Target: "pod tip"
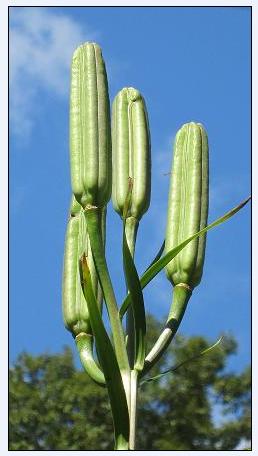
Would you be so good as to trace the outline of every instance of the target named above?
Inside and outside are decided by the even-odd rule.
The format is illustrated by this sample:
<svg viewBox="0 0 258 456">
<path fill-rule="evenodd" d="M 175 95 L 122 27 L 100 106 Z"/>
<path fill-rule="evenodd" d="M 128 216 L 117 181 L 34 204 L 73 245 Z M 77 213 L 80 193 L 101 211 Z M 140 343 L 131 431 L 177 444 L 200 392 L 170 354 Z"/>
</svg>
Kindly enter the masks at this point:
<svg viewBox="0 0 258 456">
<path fill-rule="evenodd" d="M 191 121 L 190 121 L 183 124 L 177 132 L 186 131 L 190 128 L 191 129 L 198 129 L 205 130 L 205 128 L 203 124 L 199 122 Z"/>
<path fill-rule="evenodd" d="M 127 101 L 130 101 L 132 102 L 143 99 L 142 98 L 141 93 L 136 89 L 132 87 L 125 87 L 120 91 L 121 95 L 124 94 L 125 94 L 127 98 Z"/>
<path fill-rule="evenodd" d="M 101 50 L 99 45 L 97 43 L 88 41 L 79 45 L 75 50 L 73 54 L 73 60 L 76 60 L 78 56 L 80 53 L 88 48 L 92 48 L 91 47 L 95 48 L 95 50 Z"/>
</svg>

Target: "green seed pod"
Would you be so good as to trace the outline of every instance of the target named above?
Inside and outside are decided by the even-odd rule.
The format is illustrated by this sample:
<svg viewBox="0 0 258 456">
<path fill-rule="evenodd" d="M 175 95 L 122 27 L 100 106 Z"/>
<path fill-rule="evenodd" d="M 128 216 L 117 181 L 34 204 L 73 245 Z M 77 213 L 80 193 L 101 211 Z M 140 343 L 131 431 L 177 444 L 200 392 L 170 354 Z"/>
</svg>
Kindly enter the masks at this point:
<svg viewBox="0 0 258 456">
<path fill-rule="evenodd" d="M 176 135 L 169 197 L 166 235 L 165 252 L 167 252 L 175 247 L 191 235 L 205 227 L 207 223 L 208 209 L 208 142 L 206 132 L 201 124 L 192 122 L 182 126 Z M 197 286 L 200 282 L 202 275 L 205 252 L 206 234 L 188 244 L 166 267 L 167 276 L 173 285 L 186 284 L 192 289 Z"/>
<path fill-rule="evenodd" d="M 144 100 L 139 91 L 133 88 L 124 88 L 116 95 L 112 108 L 112 200 L 114 208 L 125 220 L 125 231 L 127 243 L 132 256 L 134 256 L 135 245 L 137 232 L 140 219 L 147 210 L 150 204 L 151 184 L 151 170 L 150 137 L 147 112 Z M 134 362 L 134 321 L 132 309 L 128 309 L 127 316 L 127 335 L 130 336 L 127 340 L 127 348 L 130 364 L 133 369 Z M 130 205 L 128 202 L 129 178 L 132 178 L 132 192 L 130 196 Z"/>
<path fill-rule="evenodd" d="M 151 167 L 150 144 L 150 138 L 147 112 L 144 100 L 139 91 L 133 88 L 123 88 L 117 95 L 113 103 L 112 112 L 112 200 L 115 209 L 122 217 L 128 191 L 128 180 L 130 176 L 133 180 L 133 185 L 131 203 L 131 207 L 128 216 L 139 220 L 147 210 L 150 204 L 151 182 Z"/>
<path fill-rule="evenodd" d="M 103 300 L 101 288 L 98 280 L 88 236 L 85 215 L 83 210 L 73 196 L 70 207 L 71 217 L 69 221 L 66 234 L 63 279 L 63 316 L 66 328 L 75 336 L 82 332 L 91 334 L 90 322 L 87 305 L 82 290 L 79 273 L 79 260 L 85 251 L 91 275 L 93 289 L 101 310 Z M 105 246 L 105 230 L 106 208 L 103 208 L 100 215 L 100 223 L 102 231 L 102 239 Z"/>
<path fill-rule="evenodd" d="M 65 326 L 75 336 L 82 332 L 91 334 L 91 330 L 87 305 L 83 294 L 80 282 L 78 263 L 80 258 L 85 250 L 87 241 L 86 221 L 83 211 L 80 211 L 80 213 L 71 217 L 68 223 L 66 235 L 65 248 L 63 275 L 63 315 Z"/>
<path fill-rule="evenodd" d="M 77 201 L 84 207 L 88 204 L 103 207 L 109 201 L 111 193 L 111 146 L 110 113 L 108 87 L 105 65 L 100 48 L 97 44 L 87 42 L 76 49 L 73 55 L 71 71 L 70 119 L 70 156 L 72 189 Z"/>
</svg>

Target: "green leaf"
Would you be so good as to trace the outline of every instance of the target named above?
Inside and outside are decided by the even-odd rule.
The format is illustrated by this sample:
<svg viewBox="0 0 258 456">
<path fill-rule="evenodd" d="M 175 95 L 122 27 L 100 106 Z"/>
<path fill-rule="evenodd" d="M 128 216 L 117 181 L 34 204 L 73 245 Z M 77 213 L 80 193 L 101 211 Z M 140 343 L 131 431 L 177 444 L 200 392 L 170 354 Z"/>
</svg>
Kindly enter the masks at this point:
<svg viewBox="0 0 258 456">
<path fill-rule="evenodd" d="M 206 349 L 191 357 L 178 364 L 155 376 L 150 378 L 148 378 L 142 381 L 139 386 L 141 386 L 145 383 L 148 383 L 159 379 L 165 375 L 169 373 L 173 372 L 177 370 L 184 365 L 196 360 L 201 357 L 207 354 L 217 347 L 221 342 L 223 338 L 223 336 L 221 336 L 215 343 Z"/>
<path fill-rule="evenodd" d="M 111 407 L 113 416 L 116 445 L 116 449 L 128 449 L 129 429 L 129 417 L 126 396 L 124 389 L 121 375 L 113 347 L 110 340 L 103 323 L 96 299 L 93 290 L 90 273 L 85 253 L 80 260 L 79 265 L 80 274 L 82 287 L 85 298 L 88 304 L 89 313 L 91 325 L 96 342 L 96 347 L 105 378 L 110 399 Z"/>
<path fill-rule="evenodd" d="M 134 344 L 132 344 L 134 355 L 134 369 L 140 372 L 143 368 L 145 359 L 145 346 L 146 324 L 144 301 L 142 290 L 139 277 L 128 245 L 126 233 L 126 220 L 131 204 L 133 184 L 133 180 L 129 176 L 128 183 L 128 187 L 123 214 L 123 264 L 127 288 L 131 297 L 131 305 L 133 316 L 133 323 L 134 321 L 133 330 Z"/>
<path fill-rule="evenodd" d="M 252 197 L 248 197 L 247 199 L 242 202 L 237 206 L 207 226 L 184 241 L 161 258 L 148 268 L 143 275 L 140 280 L 142 290 L 172 259 L 187 245 L 187 244 L 199 236 L 203 234 L 213 228 L 223 223 L 230 218 L 246 205 Z M 125 299 L 119 311 L 120 316 L 121 320 L 127 309 L 130 302 L 130 292 Z"/>
<path fill-rule="evenodd" d="M 144 365 L 145 355 L 145 346 L 146 324 L 144 302 L 142 290 L 139 277 L 132 257 L 130 252 L 126 238 L 125 228 L 125 224 L 124 222 L 123 241 L 123 257 L 124 269 L 126 280 L 127 287 L 130 293 L 131 301 L 131 305 L 133 313 L 134 325 L 134 335 L 135 339 L 134 348 L 134 369 L 141 371 Z"/>
</svg>

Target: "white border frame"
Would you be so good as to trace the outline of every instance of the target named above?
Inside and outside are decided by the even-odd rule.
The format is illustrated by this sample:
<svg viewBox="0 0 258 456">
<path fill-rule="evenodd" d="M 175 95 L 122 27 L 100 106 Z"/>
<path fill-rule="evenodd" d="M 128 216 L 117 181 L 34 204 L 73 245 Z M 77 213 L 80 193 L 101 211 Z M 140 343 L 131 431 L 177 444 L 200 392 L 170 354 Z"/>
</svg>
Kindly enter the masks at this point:
<svg viewBox="0 0 258 456">
<path fill-rule="evenodd" d="M 254 233 L 258 233 L 256 198 L 258 183 L 258 139 L 257 91 L 258 75 L 257 65 L 258 51 L 258 35 L 257 31 L 258 15 L 258 9 L 257 2 L 248 0 L 244 1 L 220 0 L 177 1 L 165 0 L 158 4 L 152 0 L 143 1 L 131 0 L 90 1 L 80 0 L 41 0 L 36 1 L 24 0 L 0 0 L 0 28 L 1 32 L 0 49 L 1 54 L 0 89 L 1 128 L 0 133 L 1 148 L 0 161 L 0 206 L 1 222 L 0 226 L 1 278 L 1 289 L 0 348 L 1 371 L 0 378 L 1 397 L 0 418 L 0 455 L 4 456 L 9 453 L 26 455 L 33 453 L 29 451 L 8 451 L 8 336 L 8 226 L 8 6 L 33 6 L 37 7 L 44 6 L 48 7 L 59 6 L 145 6 L 208 6 L 235 6 L 252 7 L 252 79 L 253 83 L 252 92 L 252 148 L 253 152 L 252 159 L 252 195 L 253 221 L 252 228 Z M 258 432 L 254 430 L 258 423 L 257 389 L 258 365 L 255 348 L 258 344 L 258 332 L 256 328 L 256 322 L 258 322 L 258 309 L 256 300 L 258 279 L 258 264 L 257 257 L 258 247 L 257 236 L 253 235 L 252 240 L 253 251 L 252 264 L 252 276 L 253 280 L 252 293 L 253 299 L 252 322 L 253 335 L 252 340 L 252 359 L 253 401 L 252 420 L 253 424 L 252 449 L 252 454 L 258 454 Z M 217 451 L 161 451 L 161 455 L 196 455 L 201 456 L 222 453 Z M 50 451 L 47 453 L 56 453 L 63 455 L 85 456 L 85 451 Z M 87 451 L 87 455 L 108 454 L 115 453 L 112 451 Z M 236 451 L 226 451 L 227 456 L 235 456 Z M 136 455 L 148 454 L 148 451 L 135 451 Z M 36 455 L 42 455 L 42 451 L 32 451 Z M 238 455 L 247 453 L 243 451 L 237 451 Z M 129 454 L 128 450 L 122 454 Z"/>
</svg>

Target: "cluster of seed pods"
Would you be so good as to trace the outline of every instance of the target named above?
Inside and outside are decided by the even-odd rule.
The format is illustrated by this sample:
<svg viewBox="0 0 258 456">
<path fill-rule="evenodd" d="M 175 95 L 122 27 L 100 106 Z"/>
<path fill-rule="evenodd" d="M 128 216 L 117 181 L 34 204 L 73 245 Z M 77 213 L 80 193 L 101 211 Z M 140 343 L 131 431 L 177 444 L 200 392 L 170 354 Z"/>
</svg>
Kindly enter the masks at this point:
<svg viewBox="0 0 258 456">
<path fill-rule="evenodd" d="M 107 77 L 105 65 L 100 47 L 94 43 L 85 43 L 76 49 L 73 56 L 71 72 L 70 121 L 70 155 L 72 198 L 66 235 L 63 277 L 63 315 L 66 328 L 71 332 L 76 342 L 83 366 L 92 379 L 100 385 L 108 385 L 108 376 L 105 370 L 105 354 L 97 348 L 94 352 L 95 326 L 82 285 L 80 270 L 80 260 L 83 254 L 86 258 L 94 296 L 101 316 L 103 297 L 109 314 L 115 354 L 125 393 L 130 421 L 133 414 L 130 408 L 132 394 L 127 372 L 135 372 L 134 360 L 135 340 L 135 316 L 131 305 L 127 311 L 127 326 L 125 331 L 118 317 L 118 308 L 106 268 L 105 251 L 106 208 L 111 196 L 114 209 L 121 217 L 129 250 L 133 261 L 138 227 L 142 217 L 149 207 L 151 192 L 151 144 L 147 108 L 143 97 L 137 89 L 130 87 L 122 89 L 114 98 L 111 120 Z M 169 193 L 165 242 L 165 253 L 170 251 L 187 238 L 206 226 L 208 211 L 208 143 L 206 133 L 202 124 L 191 122 L 182 126 L 176 135 Z M 148 370 L 163 352 L 177 330 L 194 287 L 198 285 L 201 279 L 204 260 L 206 239 L 205 234 L 192 242 L 166 265 L 167 276 L 174 288 L 173 298 L 168 319 L 176 324 L 163 334 L 146 358 L 142 371 Z M 124 436 L 119 441 L 125 442 L 128 436 Z M 114 418 L 116 411 L 115 404 L 112 409 Z M 126 444 L 122 443 L 120 449 L 126 449 Z M 131 197 L 128 205 L 128 191 Z M 133 443 L 128 446 L 133 450 Z M 111 385 L 109 391 L 113 394 Z"/>
</svg>

